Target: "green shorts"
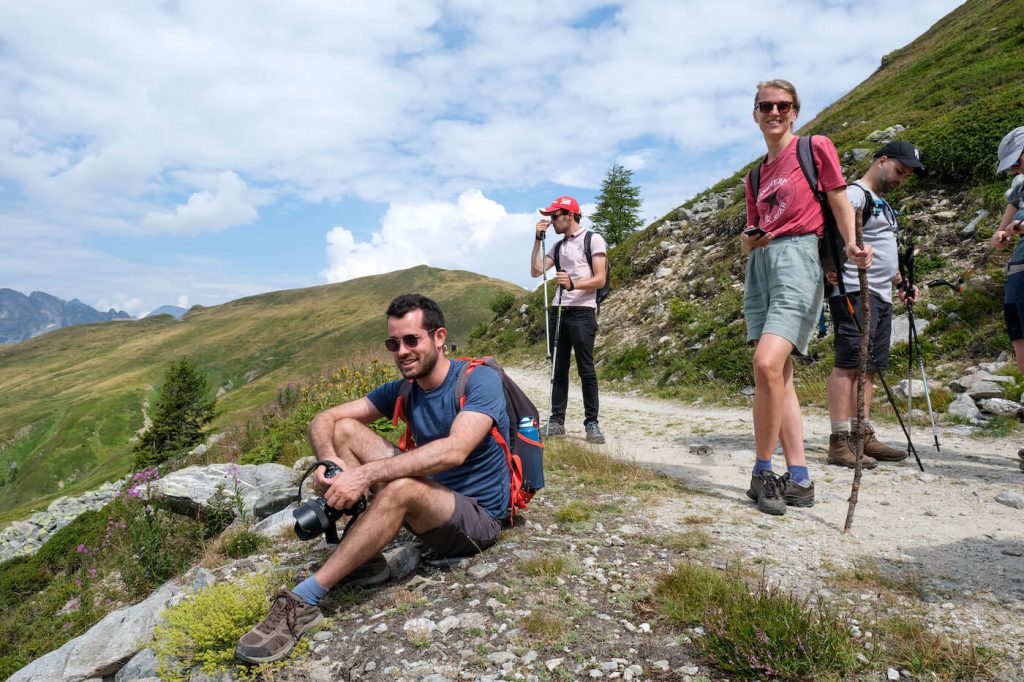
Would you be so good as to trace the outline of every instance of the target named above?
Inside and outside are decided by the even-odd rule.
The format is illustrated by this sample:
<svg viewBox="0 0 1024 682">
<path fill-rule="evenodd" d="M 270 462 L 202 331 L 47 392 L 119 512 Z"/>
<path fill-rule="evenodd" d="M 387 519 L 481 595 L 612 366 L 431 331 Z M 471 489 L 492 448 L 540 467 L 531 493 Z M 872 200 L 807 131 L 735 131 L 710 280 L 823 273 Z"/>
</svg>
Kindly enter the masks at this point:
<svg viewBox="0 0 1024 682">
<path fill-rule="evenodd" d="M 817 325 L 823 302 L 824 284 L 818 256 L 818 237 L 812 234 L 774 238 L 767 246 L 755 249 L 747 261 L 744 298 L 744 314 L 746 322 L 748 343 L 759 339 L 765 332 L 786 338 L 799 354 L 804 355 Z"/>
</svg>

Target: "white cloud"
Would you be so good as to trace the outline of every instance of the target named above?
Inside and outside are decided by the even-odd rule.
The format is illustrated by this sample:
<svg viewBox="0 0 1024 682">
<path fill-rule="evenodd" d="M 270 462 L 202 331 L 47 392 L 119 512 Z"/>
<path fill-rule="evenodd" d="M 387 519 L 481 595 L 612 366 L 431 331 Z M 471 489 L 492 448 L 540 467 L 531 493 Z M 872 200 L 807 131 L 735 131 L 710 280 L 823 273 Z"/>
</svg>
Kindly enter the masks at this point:
<svg viewBox="0 0 1024 682">
<path fill-rule="evenodd" d="M 178 296 L 176 306 L 187 309 L 189 308 L 189 296 L 186 294 Z"/>
<path fill-rule="evenodd" d="M 343 281 L 357 277 L 393 271 L 423 264 L 450 269 L 468 269 L 526 285 L 529 281 L 529 251 L 532 246 L 531 234 L 540 214 L 511 214 L 500 204 L 486 197 L 478 190 L 466 190 L 453 202 L 397 203 L 390 206 L 381 222 L 380 228 L 366 241 L 358 241 L 352 232 L 342 227 L 335 227 L 327 233 L 327 269 L 320 274 L 329 282 Z"/>
<path fill-rule="evenodd" d="M 185 204 L 178 205 L 171 211 L 152 211 L 144 217 L 142 224 L 149 231 L 182 234 L 197 234 L 201 232 L 221 229 L 254 221 L 258 216 L 258 211 L 246 200 L 247 186 L 237 175 L 231 172 L 218 174 L 214 189 L 199 191 L 191 195 Z"/>
</svg>

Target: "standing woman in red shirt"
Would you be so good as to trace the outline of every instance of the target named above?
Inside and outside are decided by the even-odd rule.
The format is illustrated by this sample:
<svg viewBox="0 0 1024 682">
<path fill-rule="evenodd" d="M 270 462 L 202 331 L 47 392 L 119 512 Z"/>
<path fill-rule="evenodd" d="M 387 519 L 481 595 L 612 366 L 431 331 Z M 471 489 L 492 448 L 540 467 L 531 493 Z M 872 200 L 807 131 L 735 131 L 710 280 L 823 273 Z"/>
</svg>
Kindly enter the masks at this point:
<svg viewBox="0 0 1024 682">
<path fill-rule="evenodd" d="M 787 506 L 812 507 L 815 493 L 806 464 L 800 407 L 794 386 L 792 352 L 805 354 L 817 321 L 823 294 L 823 281 L 818 255 L 818 242 L 824 231 L 823 213 L 798 163 L 793 127 L 801 106 L 794 85 L 782 79 L 758 83 L 753 116 L 764 137 L 768 151 L 761 165 L 758 195 L 752 196 L 749 176 L 745 179 L 747 227 L 740 237 L 742 249 L 749 257 L 746 270 L 744 306 L 748 342 L 754 344 L 753 367 L 755 386 L 753 417 L 757 459 L 747 496 L 756 501 L 760 512 L 783 515 Z M 833 143 L 825 136 L 814 136 L 812 149 L 819 176 L 819 189 L 825 193 L 846 245 L 846 254 L 855 268 L 870 265 L 871 248 L 859 249 L 855 244 L 854 213 L 845 191 L 846 184 Z M 780 440 L 789 472 L 782 477 L 772 472 L 772 454 Z"/>
</svg>

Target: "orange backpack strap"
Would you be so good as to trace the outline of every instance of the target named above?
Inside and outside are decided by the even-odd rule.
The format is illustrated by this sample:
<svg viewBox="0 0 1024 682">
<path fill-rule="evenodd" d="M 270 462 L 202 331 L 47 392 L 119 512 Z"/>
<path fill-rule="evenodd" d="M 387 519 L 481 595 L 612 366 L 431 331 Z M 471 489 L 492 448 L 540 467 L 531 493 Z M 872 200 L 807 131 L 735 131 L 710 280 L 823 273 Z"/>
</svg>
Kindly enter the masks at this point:
<svg viewBox="0 0 1024 682">
<path fill-rule="evenodd" d="M 413 436 L 412 427 L 409 419 L 406 413 L 405 408 L 411 394 L 412 386 L 414 380 L 410 379 L 403 383 L 399 390 L 399 393 L 395 403 L 395 408 L 392 420 L 392 426 L 397 427 L 399 421 L 406 423 L 406 430 L 400 438 L 398 445 L 399 449 L 403 452 L 416 448 L 416 446 Z"/>
<path fill-rule="evenodd" d="M 503 450 L 510 473 L 510 508 L 509 521 L 513 524 L 515 515 L 519 509 L 525 509 L 533 495 L 523 490 L 523 468 L 519 456 L 514 453 L 505 434 L 502 434 L 496 424 L 492 424 L 490 434 Z M 485 365 L 491 367 L 502 377 L 502 384 L 504 390 L 504 372 L 493 357 L 488 356 L 481 358 L 463 357 L 457 359 L 467 362 L 460 370 L 455 387 L 456 404 L 457 410 L 461 410 L 466 401 L 466 392 L 469 376 L 478 366 Z"/>
</svg>

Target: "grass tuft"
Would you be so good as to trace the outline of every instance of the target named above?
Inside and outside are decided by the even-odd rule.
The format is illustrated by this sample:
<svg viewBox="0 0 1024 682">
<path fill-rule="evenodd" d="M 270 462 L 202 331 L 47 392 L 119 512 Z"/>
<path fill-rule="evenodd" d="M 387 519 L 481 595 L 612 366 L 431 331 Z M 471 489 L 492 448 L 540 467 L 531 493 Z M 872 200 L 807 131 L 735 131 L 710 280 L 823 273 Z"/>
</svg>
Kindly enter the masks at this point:
<svg viewBox="0 0 1024 682">
<path fill-rule="evenodd" d="M 522 630 L 533 639 L 541 643 L 550 644 L 558 641 L 566 630 L 567 624 L 562 616 L 545 609 L 534 609 L 522 619 Z"/>
<path fill-rule="evenodd" d="M 993 650 L 967 643 L 955 642 L 918 619 L 895 617 L 880 624 L 879 630 L 886 649 L 884 655 L 895 667 L 908 669 L 917 679 L 963 680 L 993 679 L 998 656 Z"/>
</svg>

